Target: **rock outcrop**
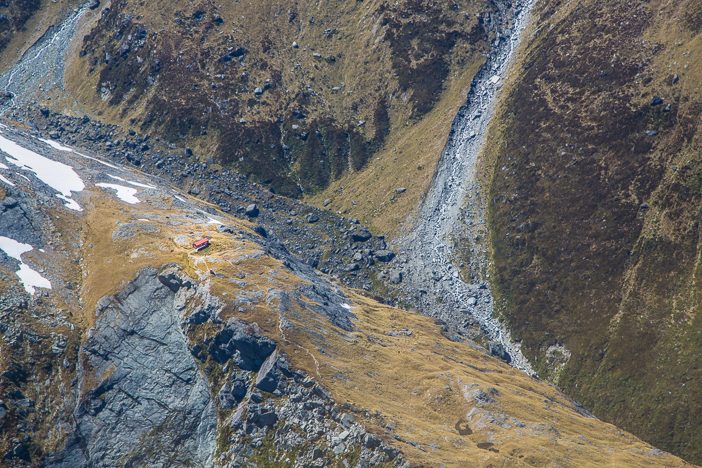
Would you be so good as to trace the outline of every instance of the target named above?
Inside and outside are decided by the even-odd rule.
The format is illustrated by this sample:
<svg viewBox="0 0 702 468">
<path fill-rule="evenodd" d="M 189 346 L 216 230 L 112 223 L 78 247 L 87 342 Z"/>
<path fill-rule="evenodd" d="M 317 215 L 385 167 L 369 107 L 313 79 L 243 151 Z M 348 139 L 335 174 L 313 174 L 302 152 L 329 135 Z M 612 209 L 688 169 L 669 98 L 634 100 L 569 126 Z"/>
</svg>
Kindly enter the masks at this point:
<svg viewBox="0 0 702 468">
<path fill-rule="evenodd" d="M 57 466 L 81 466 L 154 465 L 169 460 L 178 465 L 211 466 L 216 444 L 217 418 L 207 379 L 197 365 L 181 327 L 183 309 L 177 298 L 177 292 L 162 283 L 156 270 L 148 269 L 143 271 L 118 294 L 101 300 L 96 311 L 96 322 L 80 349 L 77 377 L 78 404 L 73 416 L 75 422 L 67 449 L 50 462 Z"/>
</svg>

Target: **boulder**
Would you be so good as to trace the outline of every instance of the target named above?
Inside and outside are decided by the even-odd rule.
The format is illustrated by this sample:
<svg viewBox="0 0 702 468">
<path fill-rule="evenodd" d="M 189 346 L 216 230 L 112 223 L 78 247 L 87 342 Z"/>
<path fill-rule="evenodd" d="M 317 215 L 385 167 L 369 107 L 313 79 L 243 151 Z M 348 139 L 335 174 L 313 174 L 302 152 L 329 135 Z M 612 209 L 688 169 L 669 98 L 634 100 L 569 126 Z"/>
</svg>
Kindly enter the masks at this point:
<svg viewBox="0 0 702 468">
<path fill-rule="evenodd" d="M 276 343 L 266 337 L 258 336 L 248 331 L 249 325 L 243 322 L 233 320 L 208 343 L 208 352 L 217 363 L 224 363 L 231 359 L 239 367 L 244 370 L 254 371 L 258 371 L 269 356 L 273 353 L 276 348 Z"/>
<path fill-rule="evenodd" d="M 357 242 L 365 242 L 372 238 L 372 234 L 367 229 L 363 228 L 354 228 L 351 232 L 351 237 L 352 241 Z"/>
<path fill-rule="evenodd" d="M 254 233 L 255 232 L 261 236 L 261 237 L 266 238 L 268 237 L 268 233 L 266 229 L 261 225 L 257 225 L 254 229 Z"/>
<path fill-rule="evenodd" d="M 389 277 L 390 281 L 394 284 L 398 284 L 402 282 L 403 278 L 403 276 L 402 272 L 396 270 L 392 270 L 394 271 L 391 271 Z"/>
<path fill-rule="evenodd" d="M 495 342 L 490 342 L 488 348 L 490 354 L 501 359 L 507 363 L 511 363 L 511 357 L 502 344 Z"/>
<path fill-rule="evenodd" d="M 243 400 L 247 393 L 249 385 L 249 380 L 251 376 L 250 372 L 242 371 L 236 373 L 223 385 L 218 394 L 220 405 L 223 409 L 230 409 L 236 406 Z"/>
<path fill-rule="evenodd" d="M 15 207 L 18 205 L 18 201 L 15 198 L 11 197 L 6 197 L 2 202 L 2 207 L 5 209 L 10 209 Z"/>
<path fill-rule="evenodd" d="M 256 204 L 250 204 L 246 207 L 245 211 L 245 215 L 251 218 L 256 218 L 259 214 L 259 210 Z"/>
<path fill-rule="evenodd" d="M 395 256 L 395 255 L 392 251 L 388 250 L 379 250 L 374 253 L 374 257 L 378 260 L 384 262 L 389 262 L 393 260 Z"/>
<path fill-rule="evenodd" d="M 276 349 L 268 358 L 261 367 L 256 378 L 255 387 L 262 391 L 273 393 L 278 389 L 280 382 L 291 375 L 291 373 L 287 363 L 279 354 Z"/>
</svg>

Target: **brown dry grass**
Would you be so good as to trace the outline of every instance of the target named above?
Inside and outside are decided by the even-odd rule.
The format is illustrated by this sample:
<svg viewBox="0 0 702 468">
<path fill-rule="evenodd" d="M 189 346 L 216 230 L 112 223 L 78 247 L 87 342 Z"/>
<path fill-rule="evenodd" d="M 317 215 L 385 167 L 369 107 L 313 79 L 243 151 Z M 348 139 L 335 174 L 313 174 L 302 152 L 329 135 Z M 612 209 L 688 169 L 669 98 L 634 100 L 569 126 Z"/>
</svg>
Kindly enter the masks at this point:
<svg viewBox="0 0 702 468">
<path fill-rule="evenodd" d="M 563 344 L 574 354 L 564 372 L 550 374 L 568 392 L 600 416 L 634 432 L 653 443 L 698 462 L 700 455 L 699 345 L 700 315 L 700 246 L 698 229 L 700 208 L 700 169 L 702 34 L 689 26 L 690 14 L 700 2 L 632 2 L 638 11 L 620 9 L 620 4 L 595 1 L 544 3 L 537 9 L 538 27 L 515 67 L 517 73 L 504 89 L 505 100 L 490 128 L 489 145 L 483 155 L 482 175 L 493 208 L 491 222 L 496 302 L 542 375 L 550 377 L 544 349 L 554 342 Z M 650 127 L 659 131 L 650 148 L 636 160 L 629 159 L 638 150 L 637 137 Z M 653 96 L 662 96 L 672 109 L 657 116 L 649 104 Z M 608 33 L 587 36 L 606 23 Z M 614 28 L 638 23 L 638 29 Z M 639 110 L 642 117 L 636 121 L 631 110 Z M 604 139 L 600 136 L 611 129 L 619 129 Z M 677 84 L 671 83 L 674 73 L 681 78 Z M 622 125 L 626 116 L 631 119 L 631 126 Z M 536 226 L 532 233 L 519 227 Z M 622 74 L 628 65 L 635 70 Z M 613 41 L 603 49 L 602 41 Z M 587 206 L 590 200 L 600 206 Z"/>
<path fill-rule="evenodd" d="M 471 67 L 458 76 L 452 78 L 436 107 L 419 121 L 407 124 L 393 133 L 387 142 L 363 170 L 347 174 L 333 183 L 325 190 L 304 200 L 320 207 L 324 207 L 323 202 L 328 198 L 331 202 L 326 208 L 360 220 L 376 231 L 394 237 L 402 234 L 401 228 L 411 222 L 432 181 L 437 163 L 446 144 L 452 123 L 460 107 L 464 104 L 472 78 L 481 64 L 476 61 Z M 396 193 L 396 188 L 404 187 L 408 190 L 401 194 Z"/>
<path fill-rule="evenodd" d="M 390 443 L 398 446 L 412 463 L 427 466 L 463 466 L 514 465 L 518 466 L 651 465 L 682 466 L 683 462 L 666 454 L 657 454 L 649 446 L 610 425 L 578 414 L 570 402 L 551 386 L 535 380 L 469 346 L 448 341 L 429 318 L 385 306 L 352 291 L 345 291 L 353 307 L 355 331 L 346 332 L 333 326 L 327 319 L 312 310 L 308 301 L 291 301 L 291 308 L 282 312 L 292 328 L 282 328 L 277 291 L 295 294 L 304 281 L 264 252 L 259 244 L 235 235 L 220 234 L 214 225 L 195 222 L 190 214 L 151 204 L 126 205 L 97 190 L 84 199 L 86 225 L 82 238 L 84 280 L 83 284 L 84 324 L 90 325 L 95 302 L 104 295 L 114 293 L 141 268 L 177 262 L 189 276 L 209 283 L 210 291 L 224 302 L 223 319 L 231 316 L 257 323 L 264 333 L 274 338 L 296 367 L 303 369 L 329 389 L 338 403 L 348 403 L 359 409 L 355 416 Z M 112 232 L 118 224 L 146 216 L 162 229 L 158 234 L 139 234 L 128 241 L 113 241 Z M 476 406 L 475 400 L 465 393 L 478 388 L 491 395 L 495 401 L 470 413 Z M 212 237 L 212 247 L 197 254 L 187 247 L 191 240 L 203 235 Z M 250 231 L 250 224 L 222 215 L 223 222 Z M 411 336 L 387 336 L 388 331 L 402 328 L 413 330 Z M 471 434 L 461 435 L 456 427 L 470 428 Z M 506 421 L 507 428 L 490 420 Z M 247 297 L 257 298 L 247 303 L 240 299 Z M 419 443 L 417 448 L 406 441 Z"/>
<path fill-rule="evenodd" d="M 551 386 L 534 380 L 507 365 L 465 345 L 451 342 L 442 337 L 439 328 L 428 318 L 384 306 L 352 292 L 357 331 L 347 333 L 303 311 L 295 322 L 295 332 L 287 337 L 298 346 L 292 350 L 293 361 L 321 379 L 339 401 L 346 402 L 380 416 L 363 421 L 380 433 L 385 433 L 380 421 L 394 425 L 394 433 L 405 440 L 419 443 L 421 448 L 395 441 L 412 462 L 427 466 L 467 466 L 513 465 L 520 466 L 656 466 L 683 466 L 683 462 L 669 455 L 655 456 L 651 447 L 610 425 L 578 414 L 571 403 Z M 482 420 L 479 414 L 468 416 L 476 401 L 463 396 L 467 386 L 474 386 L 486 392 L 496 388 L 495 403 L 486 406 L 485 418 L 506 419 L 508 428 Z M 411 336 L 391 337 L 386 332 L 398 329 L 398 324 L 413 331 Z M 464 423 L 472 429 L 471 435 L 459 435 L 456 426 Z M 300 346 L 313 353 L 316 363 L 300 351 Z"/>
</svg>

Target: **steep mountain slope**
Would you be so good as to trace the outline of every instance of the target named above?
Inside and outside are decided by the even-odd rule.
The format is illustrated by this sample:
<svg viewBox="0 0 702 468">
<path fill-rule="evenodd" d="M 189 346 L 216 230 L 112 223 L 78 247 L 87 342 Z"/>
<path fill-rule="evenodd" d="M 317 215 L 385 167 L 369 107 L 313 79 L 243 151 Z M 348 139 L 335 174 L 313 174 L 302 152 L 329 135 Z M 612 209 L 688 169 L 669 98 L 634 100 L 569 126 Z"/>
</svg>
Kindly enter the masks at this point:
<svg viewBox="0 0 702 468">
<path fill-rule="evenodd" d="M 133 125 L 142 131 L 160 132 L 173 142 L 193 147 L 200 156 L 212 155 L 215 161 L 270 185 L 278 193 L 295 196 L 320 190 L 345 173 L 361 169 L 388 139 L 396 138 L 431 111 L 454 81 L 475 72 L 496 31 L 492 16 L 498 9 L 493 2 L 462 0 L 446 4 L 431 0 L 341 2 L 301 0 L 289 4 L 276 1 L 208 2 L 115 0 L 94 22 L 68 72 L 69 99 L 55 109 L 90 114 L 112 122 Z"/>
<path fill-rule="evenodd" d="M 700 154 L 700 8 L 696 2 L 514 1 L 282 2 L 201 2 L 116 0 L 70 10 L 68 2 L 37 3 L 36 28 L 20 31 L 2 56 L 3 64 L 15 60 L 53 18 L 63 18 L 0 78 L 0 111 L 15 125 L 61 141 L 45 142 L 4 127 L 4 152 L 17 152 L 13 141 L 71 167 L 44 162 L 51 170 L 0 155 L 2 277 L 0 281 L 0 425 L 0 449 L 14 465 L 28 459 L 65 466 L 171 463 L 206 464 L 374 464 L 676 465 L 682 463 L 595 419 L 550 388 L 482 354 L 467 337 L 487 345 L 491 353 L 546 378 L 604 418 L 693 461 L 700 460 L 699 284 Z M 337 284 L 336 280 L 437 319 L 437 323 L 375 302 Z M 215 241 L 209 250 L 194 255 L 189 242 L 207 233 Z M 375 235 L 340 214 L 358 216 L 378 230 Z M 528 34 L 519 34 L 532 5 L 537 5 Z M 173 192 L 165 180 L 212 205 Z M 311 200 L 327 212 L 271 192 Z M 84 154 L 103 154 L 110 163 L 83 158 Z M 123 167 L 137 168 L 163 179 L 153 179 Z M 387 246 L 385 232 L 400 242 Z M 512 50 L 526 44 L 512 63 Z M 79 155 L 61 144 L 84 148 Z"/>
<path fill-rule="evenodd" d="M 515 67 L 499 117 L 493 123 L 486 159 L 495 279 L 503 316 L 540 374 L 552 380 L 596 414 L 693 461 L 702 462 L 702 372 L 699 361 L 702 338 L 700 306 L 700 221 L 702 213 L 702 161 L 700 147 L 702 47 L 700 2 L 612 2 L 593 0 L 582 2 L 541 2 L 523 60 Z"/>
<path fill-rule="evenodd" d="M 443 464 L 453 466 L 500 464 L 578 466 L 585 464 L 684 466 L 683 462 L 587 415 L 554 389 L 466 345 L 446 340 L 430 319 L 386 306 L 343 288 L 291 257 L 275 240 L 254 232 L 252 224 L 232 218 L 153 179 L 51 141 L 40 141 L 26 133 L 3 126 L 0 137 L 2 187 L 0 328 L 0 446 L 6 463 L 18 466 L 28 463 L 61 466 L 171 463 L 217 465 L 252 463 L 294 466 Z M 213 245 L 201 252 L 193 252 L 190 243 L 206 234 Z"/>
</svg>

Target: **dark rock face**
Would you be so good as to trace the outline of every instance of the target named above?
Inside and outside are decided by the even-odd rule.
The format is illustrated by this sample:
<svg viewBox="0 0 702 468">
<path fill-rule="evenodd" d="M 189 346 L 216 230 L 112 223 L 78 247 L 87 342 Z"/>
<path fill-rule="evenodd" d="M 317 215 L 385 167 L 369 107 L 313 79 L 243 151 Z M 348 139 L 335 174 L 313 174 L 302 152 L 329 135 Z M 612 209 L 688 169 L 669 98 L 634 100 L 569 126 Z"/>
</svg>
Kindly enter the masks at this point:
<svg viewBox="0 0 702 468">
<path fill-rule="evenodd" d="M 67 450 L 52 462 L 57 466 L 114 466 L 124 464 L 152 464 L 174 459 L 185 465 L 209 465 L 212 461 L 216 429 L 216 416 L 207 381 L 198 369 L 181 328 L 174 290 L 163 284 L 155 270 L 143 270 L 119 295 L 100 301 L 97 320 L 80 352 L 79 387 L 81 398 L 74 414 L 76 423 Z"/>
<path fill-rule="evenodd" d="M 6 196 L 0 203 L 0 235 L 12 238 L 20 242 L 27 243 L 38 248 L 43 244 L 41 240 L 39 225 L 43 220 L 36 215 L 30 213 L 34 212 L 29 205 L 33 204 L 35 200 L 29 200 L 24 193 L 11 191 L 8 187 L 6 190 Z"/>
<path fill-rule="evenodd" d="M 276 344 L 271 340 L 267 338 L 253 335 L 246 332 L 247 324 L 237 321 L 231 321 L 227 325 L 208 345 L 208 353 L 217 363 L 223 363 L 231 359 L 237 366 L 244 370 L 253 371 L 258 371 L 266 360 L 276 348 Z"/>
</svg>

